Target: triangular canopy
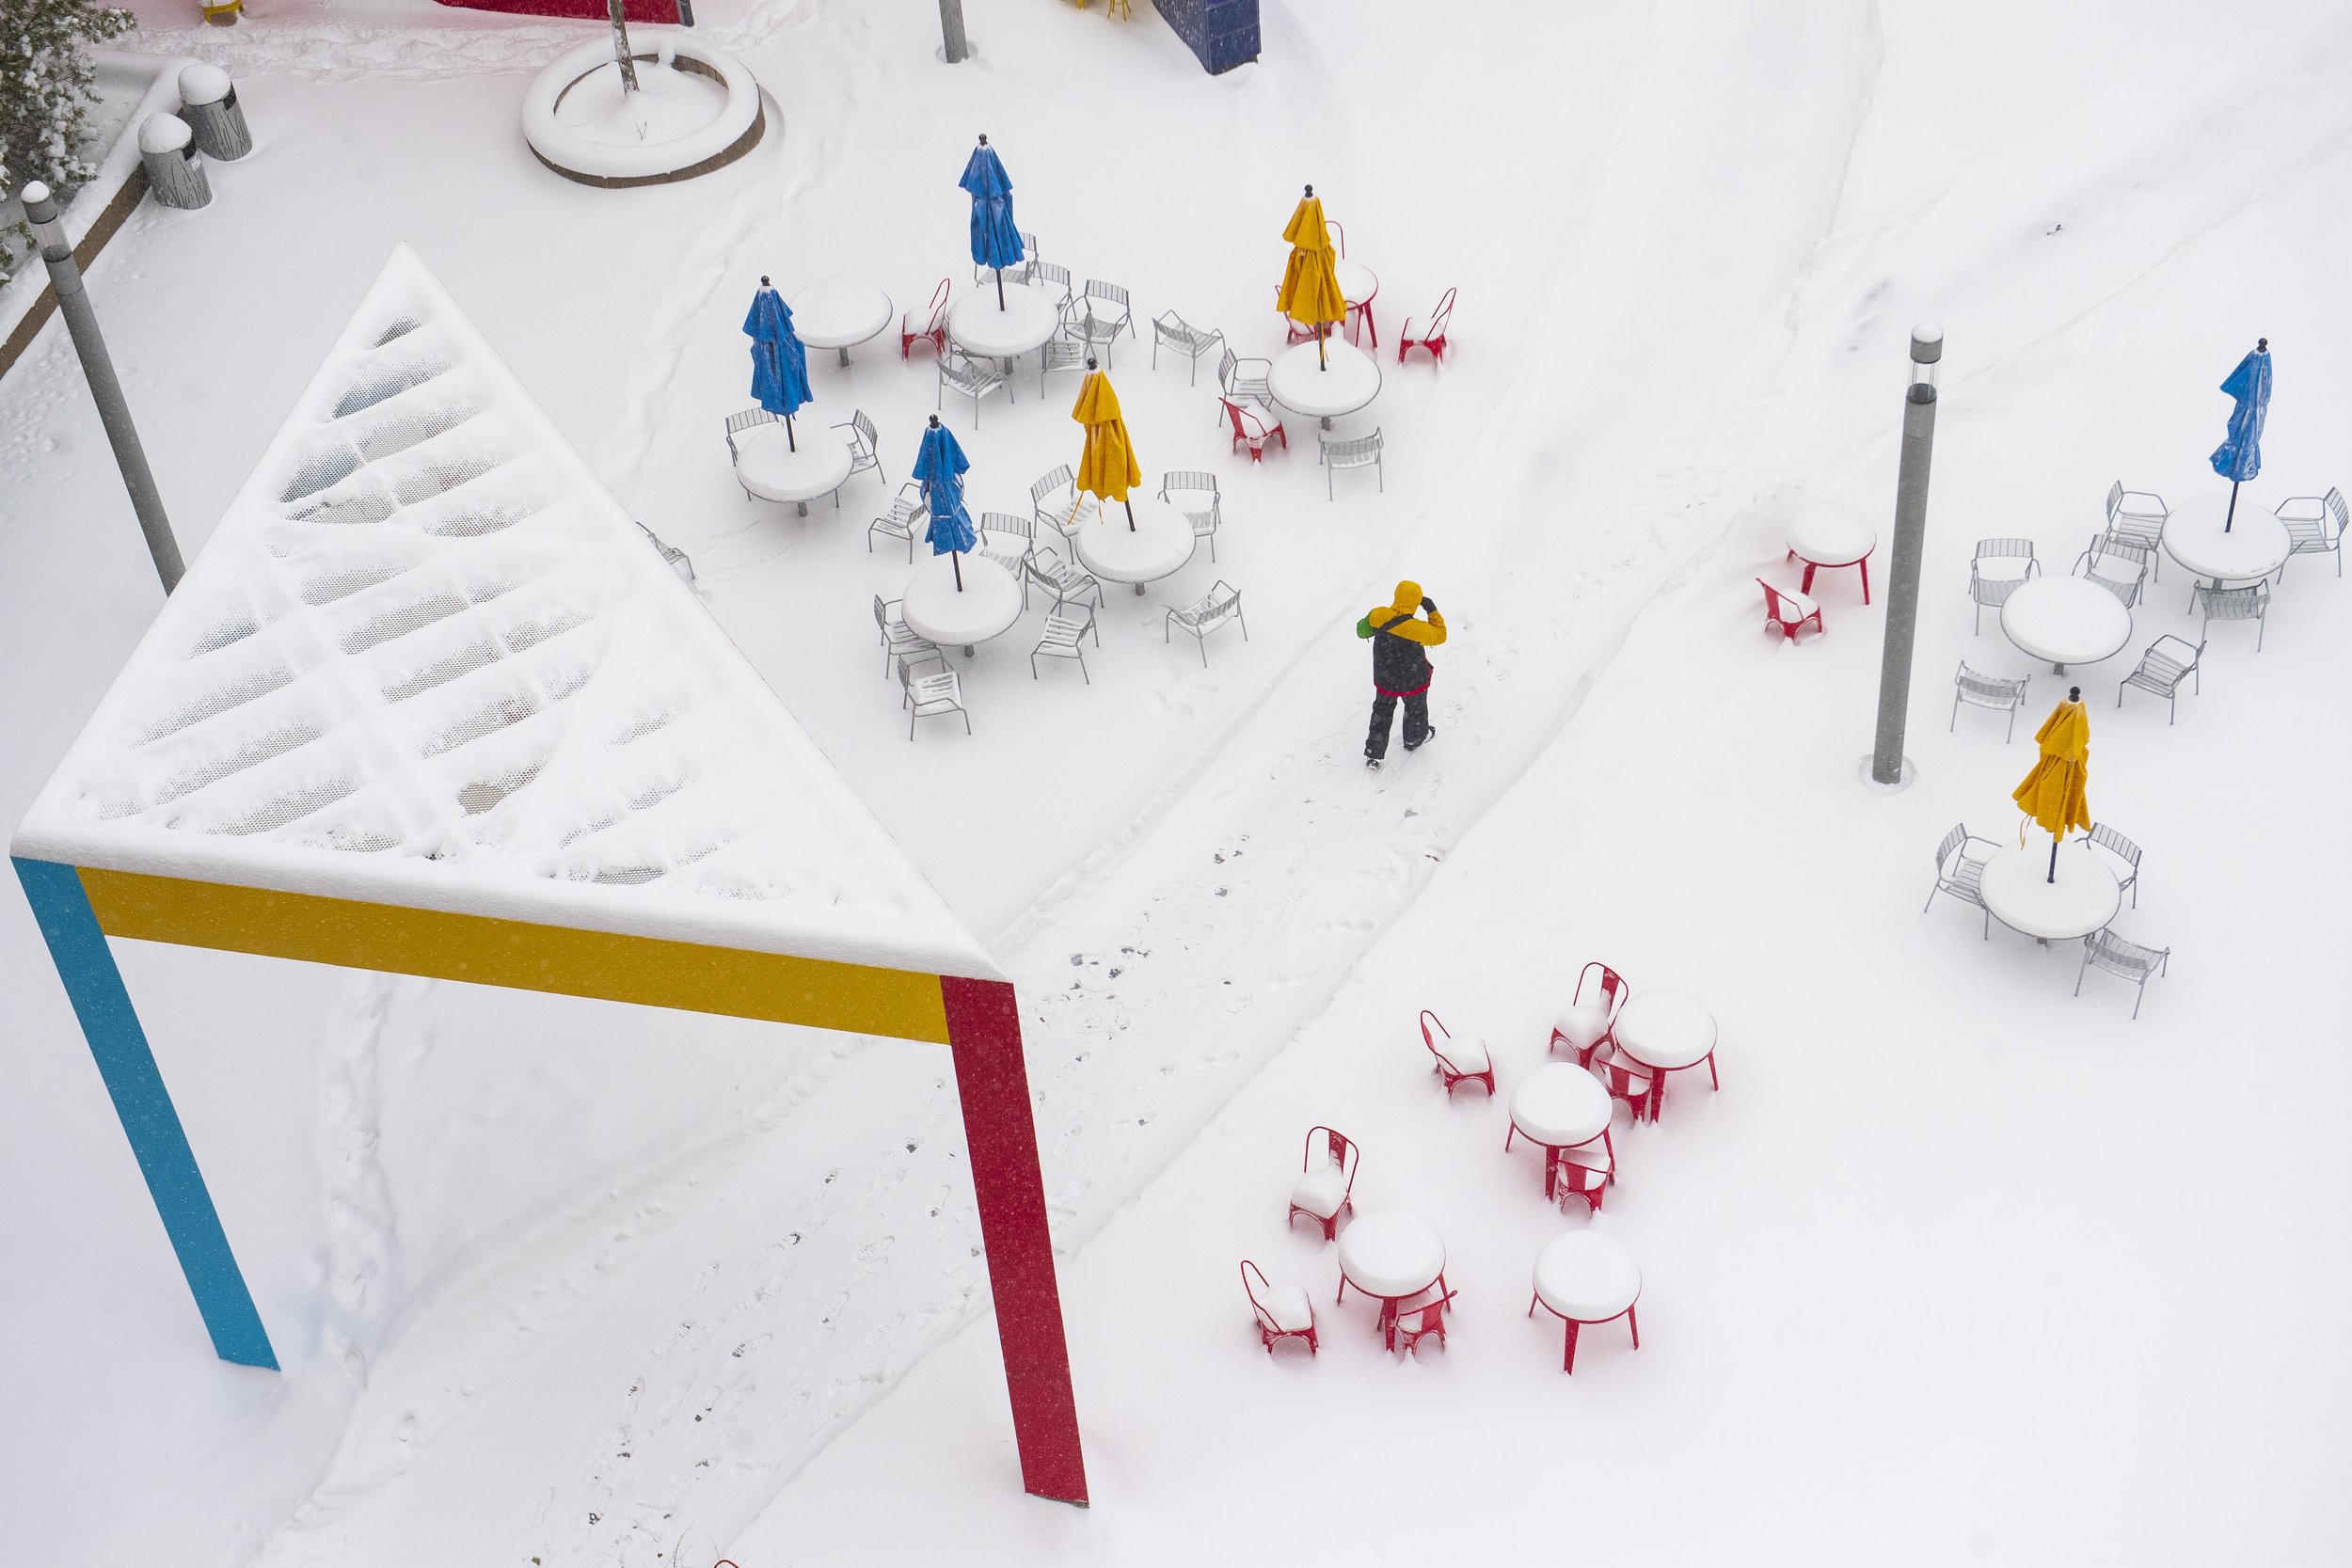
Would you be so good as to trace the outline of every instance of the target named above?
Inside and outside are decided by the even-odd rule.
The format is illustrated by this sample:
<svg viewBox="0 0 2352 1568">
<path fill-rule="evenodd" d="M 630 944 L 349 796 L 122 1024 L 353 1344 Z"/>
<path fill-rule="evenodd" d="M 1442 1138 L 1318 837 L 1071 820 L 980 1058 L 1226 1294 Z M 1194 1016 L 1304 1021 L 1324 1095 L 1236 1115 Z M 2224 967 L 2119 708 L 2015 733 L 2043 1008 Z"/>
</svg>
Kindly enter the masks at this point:
<svg viewBox="0 0 2352 1568">
<path fill-rule="evenodd" d="M 70 865 L 969 978 L 1002 975 L 427 269 L 405 246 L 396 250 L 306 392 L 17 832 L 13 854 Z"/>
</svg>

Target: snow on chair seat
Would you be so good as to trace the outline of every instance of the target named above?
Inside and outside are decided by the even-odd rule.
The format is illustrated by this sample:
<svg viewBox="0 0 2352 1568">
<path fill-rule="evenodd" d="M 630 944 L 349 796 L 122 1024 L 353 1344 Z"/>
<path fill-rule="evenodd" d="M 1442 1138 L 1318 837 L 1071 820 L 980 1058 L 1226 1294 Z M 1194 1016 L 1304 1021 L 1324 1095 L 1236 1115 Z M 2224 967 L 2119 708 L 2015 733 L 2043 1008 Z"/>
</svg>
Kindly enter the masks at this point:
<svg viewBox="0 0 2352 1568">
<path fill-rule="evenodd" d="M 1333 1128 L 1319 1125 L 1310 1130 L 1303 1157 L 1304 1173 L 1294 1185 L 1286 1225 L 1304 1212 L 1323 1228 L 1326 1241 L 1335 1238 L 1339 1213 L 1352 1206 L 1352 1184 L 1359 1161 L 1359 1150 L 1354 1143 Z M 1322 1156 L 1318 1162 L 1316 1146 L 1318 1133 L 1324 1134 Z"/>
<path fill-rule="evenodd" d="M 1766 603 L 1766 629 L 1776 632 L 1791 642 L 1796 641 L 1799 630 L 1808 623 L 1819 632 L 1826 632 L 1819 604 L 1803 591 L 1776 586 L 1758 577 L 1756 580 L 1763 592 Z"/>
<path fill-rule="evenodd" d="M 1432 1010 L 1424 1009 L 1420 1013 L 1420 1025 L 1422 1037 L 1436 1063 L 1435 1070 L 1441 1076 L 1449 1100 L 1454 1087 L 1465 1081 L 1482 1082 L 1490 1098 L 1497 1092 L 1490 1054 L 1483 1041 L 1456 1041 Z M 1445 1043 L 1440 1046 L 1438 1037 L 1443 1037 Z M 1433 1023 L 1438 1034 L 1431 1034 Z"/>
<path fill-rule="evenodd" d="M 1588 1065 L 1595 1051 L 1608 1041 L 1616 1016 L 1630 990 L 1616 972 L 1599 961 L 1590 961 L 1581 969 L 1570 1007 L 1564 1009 L 1555 1022 L 1548 1048 L 1553 1051 L 1565 1044 L 1580 1066 Z M 1594 983 L 1597 994 L 1593 1000 L 1585 1000 L 1587 982 Z"/>
<path fill-rule="evenodd" d="M 1240 1266 L 1245 1290 L 1250 1301 L 1262 1343 L 1270 1357 L 1277 1338 L 1304 1338 L 1311 1354 L 1319 1351 L 1311 1301 L 1304 1288 L 1295 1285 L 1277 1286 L 1270 1284 L 1255 1261 L 1243 1260 Z"/>
</svg>

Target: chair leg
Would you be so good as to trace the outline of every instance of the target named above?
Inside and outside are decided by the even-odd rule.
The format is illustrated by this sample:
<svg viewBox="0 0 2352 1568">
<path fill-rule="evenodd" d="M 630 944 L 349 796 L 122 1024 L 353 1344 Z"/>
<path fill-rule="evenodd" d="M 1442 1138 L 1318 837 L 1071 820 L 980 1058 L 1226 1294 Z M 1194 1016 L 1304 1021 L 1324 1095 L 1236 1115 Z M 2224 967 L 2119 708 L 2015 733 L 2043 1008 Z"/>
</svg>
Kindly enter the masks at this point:
<svg viewBox="0 0 2352 1568">
<path fill-rule="evenodd" d="M 1577 1344 L 1579 1324 L 1573 1320 L 1565 1320 L 1564 1360 L 1564 1373 L 1572 1373 L 1573 1364 Z"/>
<path fill-rule="evenodd" d="M 1638 1350 L 1640 1346 L 1640 1339 L 1636 1311 L 1634 1307 L 1629 1307 L 1626 1314 L 1634 1348 Z"/>
</svg>

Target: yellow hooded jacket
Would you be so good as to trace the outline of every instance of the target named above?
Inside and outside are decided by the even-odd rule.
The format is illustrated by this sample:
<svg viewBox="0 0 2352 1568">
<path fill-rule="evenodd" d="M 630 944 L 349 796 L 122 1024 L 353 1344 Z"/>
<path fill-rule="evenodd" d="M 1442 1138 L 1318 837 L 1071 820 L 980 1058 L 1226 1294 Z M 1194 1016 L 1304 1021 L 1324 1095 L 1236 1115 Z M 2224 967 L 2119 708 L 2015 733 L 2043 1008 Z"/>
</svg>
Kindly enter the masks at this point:
<svg viewBox="0 0 2352 1568">
<path fill-rule="evenodd" d="M 1432 607 L 1424 622 L 1414 615 L 1423 597 L 1420 583 L 1405 579 L 1397 584 L 1392 602 L 1368 611 L 1356 625 L 1359 638 L 1373 640 L 1375 689 L 1393 695 L 1410 695 L 1427 689 L 1434 675 L 1424 649 L 1444 643 L 1448 633 L 1443 616 Z"/>
</svg>

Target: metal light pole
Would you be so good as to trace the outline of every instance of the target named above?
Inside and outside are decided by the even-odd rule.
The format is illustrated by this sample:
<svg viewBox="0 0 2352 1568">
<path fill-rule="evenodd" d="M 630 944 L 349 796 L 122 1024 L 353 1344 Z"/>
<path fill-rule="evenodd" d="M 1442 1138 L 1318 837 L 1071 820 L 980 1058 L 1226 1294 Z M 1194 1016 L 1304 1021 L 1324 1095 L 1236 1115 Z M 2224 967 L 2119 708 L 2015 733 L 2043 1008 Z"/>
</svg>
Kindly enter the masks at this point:
<svg viewBox="0 0 2352 1568">
<path fill-rule="evenodd" d="M 939 0 L 943 35 L 943 55 L 946 63 L 959 63 L 967 57 L 968 51 L 961 0 Z"/>
<path fill-rule="evenodd" d="M 29 182 L 22 192 L 23 203 L 48 272 L 60 314 L 64 317 L 162 584 L 168 594 L 183 576 L 183 563 L 66 234 L 59 207 L 45 182 Z"/>
<path fill-rule="evenodd" d="M 1919 325 L 1912 330 L 1908 386 L 1905 399 L 1897 503 L 1871 778 L 1880 786 L 1894 786 L 1902 783 L 1903 754 L 1937 397 L 1938 372 L 1944 339 L 1939 326 Z"/>
</svg>

